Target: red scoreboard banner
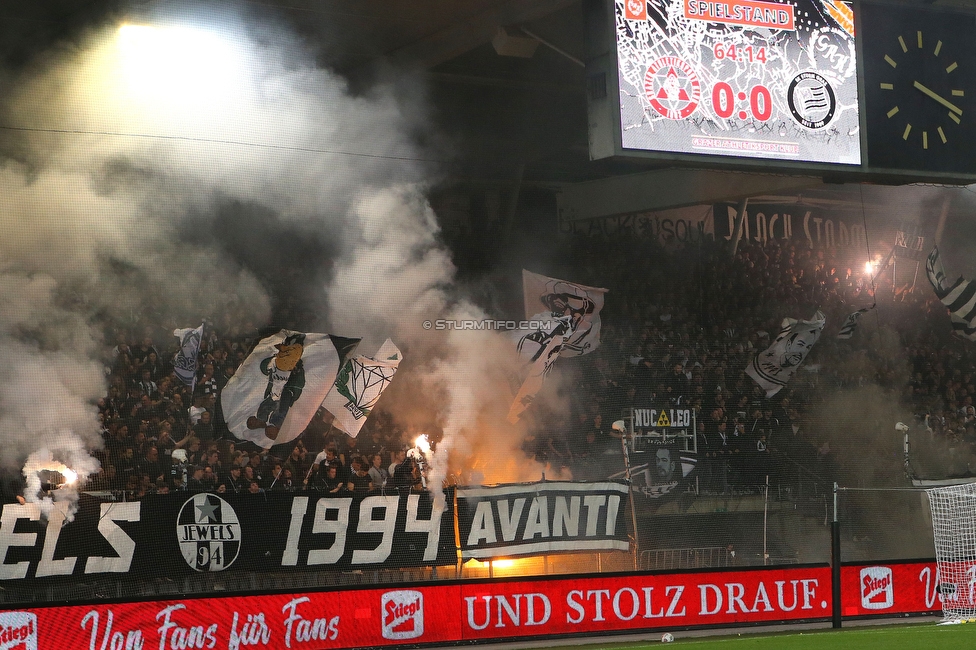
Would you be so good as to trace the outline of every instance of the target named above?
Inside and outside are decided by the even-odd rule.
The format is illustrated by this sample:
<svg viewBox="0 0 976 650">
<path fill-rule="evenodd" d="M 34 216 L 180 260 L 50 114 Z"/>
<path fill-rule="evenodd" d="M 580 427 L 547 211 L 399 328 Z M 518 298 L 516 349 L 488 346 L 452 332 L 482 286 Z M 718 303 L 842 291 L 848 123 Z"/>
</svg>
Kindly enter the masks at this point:
<svg viewBox="0 0 976 650">
<path fill-rule="evenodd" d="M 934 561 L 843 565 L 841 573 L 841 612 L 843 617 L 900 615 L 907 614 L 940 613 L 942 609 L 942 593 L 945 589 L 940 587 L 940 576 Z M 957 597 L 957 589 L 946 597 Z"/>
</svg>

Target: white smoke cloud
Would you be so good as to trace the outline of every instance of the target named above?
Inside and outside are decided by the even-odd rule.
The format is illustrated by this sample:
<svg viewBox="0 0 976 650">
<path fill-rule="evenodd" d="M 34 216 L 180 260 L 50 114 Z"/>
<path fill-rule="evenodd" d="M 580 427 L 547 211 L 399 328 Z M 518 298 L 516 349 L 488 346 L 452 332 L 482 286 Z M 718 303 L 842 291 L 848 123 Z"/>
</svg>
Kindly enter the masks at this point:
<svg viewBox="0 0 976 650">
<path fill-rule="evenodd" d="M 269 320 L 271 300 L 244 260 L 232 260 L 219 244 L 188 235 L 187 229 L 211 223 L 219 206 L 235 201 L 265 207 L 282 224 L 282 238 L 325 237 L 341 249 L 330 286 L 307 286 L 310 301 L 324 294 L 333 333 L 364 337 L 365 350 L 374 348 L 389 335 L 405 345 L 408 360 L 393 386 L 405 385 L 404 396 L 422 387 L 444 398 L 427 415 L 443 428 L 442 453 L 476 454 L 476 441 L 502 419 L 511 395 L 504 377 L 512 353 L 499 334 L 433 336 L 421 330 L 421 321 L 444 316 L 483 318 L 479 309 L 453 295 L 454 269 L 423 191 L 429 171 L 410 135 L 427 127 L 425 112 L 415 96 L 407 100 L 391 86 L 374 88 L 367 96 L 351 97 L 342 78 L 316 67 L 311 56 L 285 31 L 226 15 L 209 28 L 108 28 L 88 35 L 74 51 L 54 53 L 13 84 L 2 107 L 8 122 L 21 129 L 6 144 L 18 156 L 0 166 L 0 295 L 0 433 L 8 443 L 0 455 L 3 464 L 18 467 L 30 453 L 45 449 L 42 461 L 61 462 L 90 473 L 95 467 L 80 450 L 98 448 L 101 439 L 93 402 L 105 392 L 103 327 L 184 326 L 244 310 L 257 326 Z M 496 429 L 495 453 L 516 453 L 520 436 L 508 429 Z"/>
</svg>

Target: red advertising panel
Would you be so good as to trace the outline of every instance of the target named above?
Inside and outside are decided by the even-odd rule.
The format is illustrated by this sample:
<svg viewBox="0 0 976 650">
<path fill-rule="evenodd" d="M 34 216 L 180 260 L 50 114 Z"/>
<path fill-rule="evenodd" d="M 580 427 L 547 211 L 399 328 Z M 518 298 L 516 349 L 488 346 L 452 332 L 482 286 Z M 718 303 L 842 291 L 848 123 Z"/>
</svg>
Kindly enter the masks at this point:
<svg viewBox="0 0 976 650">
<path fill-rule="evenodd" d="M 843 566 L 841 574 L 841 592 L 842 612 L 843 617 L 890 615 L 941 612 L 942 604 L 939 593 L 939 576 L 935 562 L 914 562 L 910 563 L 880 563 L 868 565 Z"/>
<path fill-rule="evenodd" d="M 0 638 L 13 640 L 25 650 L 54 647 L 81 650 L 117 648 L 228 648 L 266 647 L 302 650 L 371 647 L 404 644 L 444 644 L 453 642 L 570 634 L 588 634 L 648 629 L 827 619 L 832 611 L 829 567 L 796 567 L 787 569 L 761 569 L 663 575 L 619 575 L 460 583 L 311 593 L 244 596 L 42 608 L 0 612 Z"/>
<path fill-rule="evenodd" d="M 198 599 L 52 608 L 0 613 L 0 634 L 8 630 L 24 640 L 24 649 L 53 648 L 88 650 L 92 648 L 158 648 L 164 650 L 180 648 L 226 648 L 230 650 L 253 647 L 305 650 L 393 645 L 408 642 L 450 642 L 460 639 L 460 622 L 456 614 L 459 588 L 455 585 L 402 589 L 376 589 L 336 592 Z"/>
<path fill-rule="evenodd" d="M 546 635 L 592 633 L 664 627 L 680 627 L 810 619 L 829 617 L 831 609 L 830 577 L 828 567 L 774 570 L 694 573 L 670 575 L 629 575 L 529 582 L 514 582 L 461 585 L 462 634 L 465 640 Z"/>
</svg>

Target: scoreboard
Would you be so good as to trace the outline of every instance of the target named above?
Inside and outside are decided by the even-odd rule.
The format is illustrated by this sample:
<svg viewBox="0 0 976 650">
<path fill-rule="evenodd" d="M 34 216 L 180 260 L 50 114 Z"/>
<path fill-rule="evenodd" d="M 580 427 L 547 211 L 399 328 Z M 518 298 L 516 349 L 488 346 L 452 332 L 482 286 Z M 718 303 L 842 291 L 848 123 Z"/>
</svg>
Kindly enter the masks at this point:
<svg viewBox="0 0 976 650">
<path fill-rule="evenodd" d="M 924 7 L 841 0 L 587 0 L 588 27 L 592 39 L 587 67 L 591 157 L 644 157 L 709 166 L 851 176 L 853 180 L 892 176 L 901 182 L 928 180 L 976 183 L 976 158 L 969 154 L 976 145 L 976 108 L 966 104 L 976 95 L 976 16 L 943 12 Z"/>
<path fill-rule="evenodd" d="M 797 0 L 793 3 L 736 0 L 731 2 L 617 0 L 619 11 L 615 12 L 622 147 L 634 150 L 733 155 L 745 157 L 848 164 L 860 164 L 857 77 L 853 8 L 846 2 L 821 3 L 817 0 Z"/>
</svg>

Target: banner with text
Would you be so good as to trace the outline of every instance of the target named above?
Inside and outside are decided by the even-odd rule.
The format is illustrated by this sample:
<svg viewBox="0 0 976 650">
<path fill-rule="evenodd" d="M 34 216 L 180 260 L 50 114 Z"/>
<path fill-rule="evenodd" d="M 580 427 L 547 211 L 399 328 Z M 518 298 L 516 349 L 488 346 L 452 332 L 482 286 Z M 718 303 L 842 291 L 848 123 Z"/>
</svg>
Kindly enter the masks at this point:
<svg viewBox="0 0 976 650">
<path fill-rule="evenodd" d="M 561 211 L 558 224 L 559 235 L 602 239 L 625 238 L 655 242 L 664 247 L 681 247 L 689 245 L 697 245 L 714 236 L 712 213 L 712 206 L 691 206 L 693 207 L 655 212 L 643 212 L 635 214 L 616 215 L 577 220 L 564 218 Z"/>
<path fill-rule="evenodd" d="M 843 565 L 841 573 L 841 612 L 843 617 L 941 613 L 943 598 L 951 600 L 968 600 L 970 588 L 968 581 L 962 585 L 942 584 L 935 561 L 881 562 L 871 564 Z"/>
<path fill-rule="evenodd" d="M 535 555 L 547 553 L 602 550 L 630 550 L 623 505 L 628 493 L 626 482 L 608 482 L 594 483 L 551 482 L 508 485 L 486 488 L 458 488 L 458 525 L 463 559 L 483 559 L 506 556 Z"/>
<path fill-rule="evenodd" d="M 391 646 L 401 644 L 444 644 L 466 641 L 609 633 L 709 626 L 827 620 L 831 610 L 830 574 L 827 566 L 647 575 L 583 576 L 564 579 L 513 580 L 283 594 L 53 607 L 0 612 L 0 638 L 14 640 L 27 650 L 55 647 L 67 650 L 98 648 L 218 648 L 269 647 L 302 650 Z"/>
<path fill-rule="evenodd" d="M 444 504 L 436 505 L 429 493 L 377 494 L 358 496 L 326 496 L 313 492 L 301 494 L 269 493 L 265 495 L 192 493 L 153 496 L 137 502 L 103 502 L 83 494 L 73 521 L 66 522 L 64 502 L 58 504 L 44 522 L 36 505 L 4 504 L 0 521 L 0 584 L 8 580 L 56 578 L 62 581 L 68 576 L 89 577 L 100 574 L 126 574 L 145 579 L 230 570 L 252 571 L 315 570 L 451 565 L 457 562 L 451 494 L 447 495 Z"/>
</svg>

